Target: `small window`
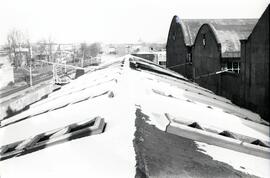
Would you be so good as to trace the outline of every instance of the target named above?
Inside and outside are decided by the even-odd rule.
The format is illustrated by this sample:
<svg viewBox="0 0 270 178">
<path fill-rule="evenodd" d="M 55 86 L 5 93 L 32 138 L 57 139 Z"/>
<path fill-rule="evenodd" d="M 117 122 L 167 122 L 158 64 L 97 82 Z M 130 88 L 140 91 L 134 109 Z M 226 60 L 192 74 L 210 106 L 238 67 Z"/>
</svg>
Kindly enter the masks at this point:
<svg viewBox="0 0 270 178">
<path fill-rule="evenodd" d="M 187 63 L 191 63 L 192 61 L 191 53 L 188 53 L 187 56 L 187 60 L 186 61 Z"/>
<path fill-rule="evenodd" d="M 202 39 L 203 47 L 207 46 L 206 45 L 206 36 L 207 35 L 203 34 L 203 41 Z"/>
<path fill-rule="evenodd" d="M 225 64 L 223 68 L 221 69 L 226 70 L 227 70 L 231 72 L 238 73 L 239 75 L 240 71 L 240 62 L 228 62 L 226 63 Z"/>
<path fill-rule="evenodd" d="M 233 62 L 232 66 L 233 64 L 233 72 L 238 73 L 239 75 L 240 71 L 240 62 Z"/>
<path fill-rule="evenodd" d="M 228 71 L 233 71 L 233 67 L 232 62 L 227 62 L 227 67 Z"/>
<path fill-rule="evenodd" d="M 229 69 L 228 68 L 227 63 L 222 63 L 221 66 L 221 71 L 225 71 Z"/>
<path fill-rule="evenodd" d="M 172 36 L 171 36 L 173 40 L 176 40 L 176 36 L 177 36 L 176 32 L 177 31 L 173 32 Z"/>
</svg>

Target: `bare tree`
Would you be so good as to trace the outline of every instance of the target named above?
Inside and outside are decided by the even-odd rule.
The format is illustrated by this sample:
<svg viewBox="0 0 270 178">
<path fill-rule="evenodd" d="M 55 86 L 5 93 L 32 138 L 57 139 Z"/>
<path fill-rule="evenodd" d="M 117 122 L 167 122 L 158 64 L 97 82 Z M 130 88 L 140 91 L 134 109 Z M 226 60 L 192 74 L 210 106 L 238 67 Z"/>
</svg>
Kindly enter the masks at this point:
<svg viewBox="0 0 270 178">
<path fill-rule="evenodd" d="M 58 44 L 54 43 L 52 38 L 51 36 L 46 39 L 42 39 L 38 41 L 36 46 L 35 51 L 38 52 L 36 53 L 40 55 L 44 55 L 46 56 L 46 60 L 50 61 L 54 61 L 53 58 L 54 60 L 53 51 L 53 45 L 57 45 Z"/>
<path fill-rule="evenodd" d="M 38 54 L 47 54 L 48 53 L 47 50 L 46 45 L 47 47 L 47 41 L 44 39 L 37 42 L 38 46 L 37 44 L 37 49 L 36 49 Z"/>
<path fill-rule="evenodd" d="M 17 53 L 19 54 L 17 56 L 16 49 L 16 48 L 27 47 L 29 45 L 29 41 L 24 33 L 16 29 L 12 29 L 8 34 L 7 37 L 7 41 L 9 48 L 9 56 L 11 61 L 17 66 L 21 63 L 22 58 L 21 53 Z"/>
<path fill-rule="evenodd" d="M 100 43 L 94 43 L 89 46 L 90 54 L 92 57 L 96 57 L 101 51 L 102 50 L 101 45 Z"/>
</svg>

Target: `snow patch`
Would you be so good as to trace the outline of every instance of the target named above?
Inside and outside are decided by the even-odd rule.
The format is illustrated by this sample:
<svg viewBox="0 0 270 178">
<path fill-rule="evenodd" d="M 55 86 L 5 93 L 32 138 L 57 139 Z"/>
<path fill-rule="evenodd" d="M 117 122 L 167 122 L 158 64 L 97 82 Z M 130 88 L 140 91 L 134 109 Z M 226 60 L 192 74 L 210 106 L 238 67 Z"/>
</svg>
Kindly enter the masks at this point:
<svg viewBox="0 0 270 178">
<path fill-rule="evenodd" d="M 235 169 L 249 174 L 254 175 L 261 177 L 269 178 L 270 176 L 270 170 L 269 168 L 270 164 L 270 160 L 259 157 L 254 156 L 247 154 L 220 147 L 196 141 L 195 143 L 196 143 L 199 149 L 197 150 L 199 151 L 210 156 L 215 160 L 226 163 L 230 165 Z"/>
</svg>

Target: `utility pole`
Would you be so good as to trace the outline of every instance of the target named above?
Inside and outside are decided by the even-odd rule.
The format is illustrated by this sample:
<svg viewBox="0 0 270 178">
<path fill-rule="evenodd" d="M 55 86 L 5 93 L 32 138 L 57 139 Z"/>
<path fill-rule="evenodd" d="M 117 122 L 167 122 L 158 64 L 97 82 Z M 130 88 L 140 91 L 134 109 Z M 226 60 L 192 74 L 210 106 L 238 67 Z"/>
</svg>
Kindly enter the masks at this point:
<svg viewBox="0 0 270 178">
<path fill-rule="evenodd" d="M 29 63 L 30 67 L 29 65 L 30 69 L 29 67 L 30 77 L 30 86 L 31 88 L 33 84 L 32 77 L 32 66 L 31 68 L 32 64 L 32 51 L 29 41 L 28 42 L 29 56 L 30 60 Z"/>
<path fill-rule="evenodd" d="M 20 57 L 19 62 L 20 67 L 21 65 L 22 60 L 21 47 L 21 43 L 19 43 L 19 59 Z"/>
<path fill-rule="evenodd" d="M 73 45 L 73 54 L 72 58 L 73 57 L 72 62 L 74 65 L 75 61 L 75 57 L 76 49 L 74 43 Z"/>
<path fill-rule="evenodd" d="M 30 87 L 34 86 L 33 85 L 32 76 L 32 69 L 31 65 L 32 63 L 30 58 L 30 70 L 29 68 L 30 76 Z"/>
<path fill-rule="evenodd" d="M 52 44 L 53 43 L 49 42 L 49 61 L 52 62 L 53 61 L 52 56 Z"/>
<path fill-rule="evenodd" d="M 29 69 L 23 68 L 21 69 L 27 70 L 25 71 L 29 72 L 29 73 L 30 77 L 29 75 L 30 81 L 30 87 L 34 86 L 33 85 L 32 78 L 32 73 L 31 62 L 30 60 L 30 64 Z"/>
<path fill-rule="evenodd" d="M 53 70 L 52 68 L 53 74 L 53 82 L 56 83 L 56 75 L 55 68 L 55 64 L 54 63 L 52 64 Z"/>
<path fill-rule="evenodd" d="M 83 49 L 83 54 L 81 62 L 81 66 L 83 69 L 83 65 L 85 56 L 85 49 Z"/>
</svg>

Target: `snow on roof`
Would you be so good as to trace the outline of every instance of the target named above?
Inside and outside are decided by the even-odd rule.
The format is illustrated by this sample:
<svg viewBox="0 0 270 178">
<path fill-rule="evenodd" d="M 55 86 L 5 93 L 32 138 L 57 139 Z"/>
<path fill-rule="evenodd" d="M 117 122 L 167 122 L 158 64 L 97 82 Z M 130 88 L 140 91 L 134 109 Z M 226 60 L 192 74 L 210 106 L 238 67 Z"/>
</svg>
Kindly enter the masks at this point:
<svg viewBox="0 0 270 178">
<path fill-rule="evenodd" d="M 64 177 L 84 176 L 101 177 L 133 177 L 138 174 L 136 167 L 147 175 L 163 176 L 167 175 L 176 176 L 196 175 L 198 173 L 213 175 L 214 170 L 218 168 L 220 172 L 216 172 L 220 176 L 252 175 L 266 177 L 270 175 L 269 169 L 270 159 L 252 154 L 196 141 L 190 138 L 167 133 L 169 127 L 180 125 L 186 127 L 192 123 L 197 123 L 200 127 L 205 128 L 201 132 L 218 135 L 219 132 L 226 131 L 245 143 L 257 139 L 269 146 L 269 127 L 260 123 L 265 122 L 256 114 L 250 111 L 236 106 L 227 99 L 216 95 L 210 91 L 201 87 L 178 74 L 147 61 L 137 57 L 128 55 L 103 64 L 93 72 L 89 72 L 53 93 L 47 98 L 32 105 L 25 111 L 1 122 L 0 137 L 0 146 L 6 145 L 29 138 L 59 128 L 64 128 L 68 125 L 99 116 L 107 123 L 105 131 L 97 135 L 92 135 L 46 148 L 32 153 L 0 161 L 0 177 L 37 177 Z M 197 173 L 187 167 L 183 166 L 203 164 L 207 169 L 200 166 L 196 168 Z M 254 146 L 254 150 L 268 150 L 263 146 Z"/>
</svg>

